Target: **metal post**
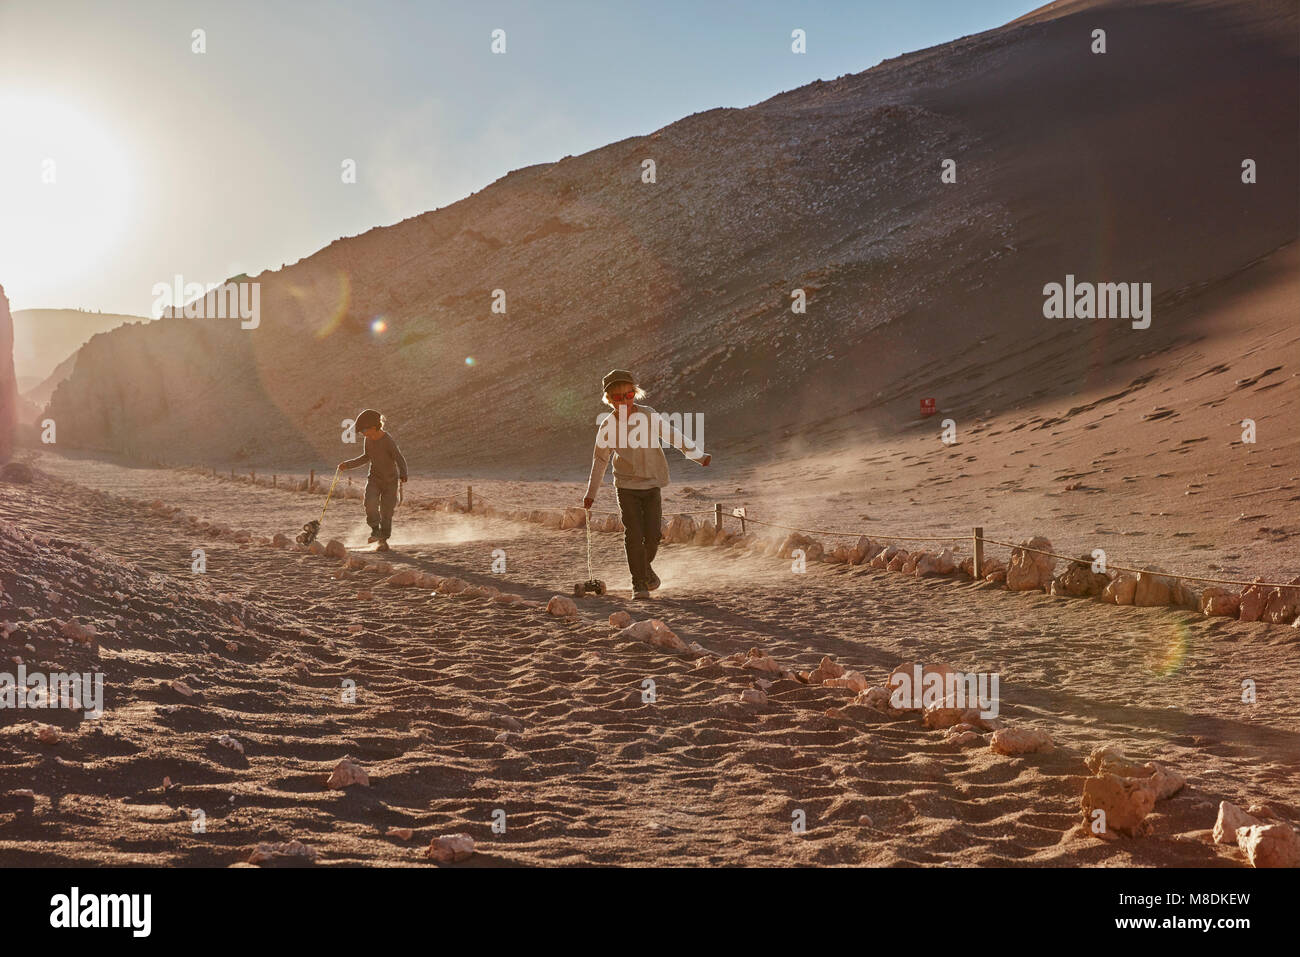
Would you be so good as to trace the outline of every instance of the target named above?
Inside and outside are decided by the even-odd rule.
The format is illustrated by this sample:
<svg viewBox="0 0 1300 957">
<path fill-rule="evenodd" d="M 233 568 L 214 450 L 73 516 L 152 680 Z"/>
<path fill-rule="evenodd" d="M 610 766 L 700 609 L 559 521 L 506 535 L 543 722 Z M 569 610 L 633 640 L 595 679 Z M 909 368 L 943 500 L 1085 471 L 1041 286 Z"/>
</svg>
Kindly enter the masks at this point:
<svg viewBox="0 0 1300 957">
<path fill-rule="evenodd" d="M 977 579 L 982 578 L 983 558 L 983 527 L 973 527 L 973 577 Z"/>
</svg>

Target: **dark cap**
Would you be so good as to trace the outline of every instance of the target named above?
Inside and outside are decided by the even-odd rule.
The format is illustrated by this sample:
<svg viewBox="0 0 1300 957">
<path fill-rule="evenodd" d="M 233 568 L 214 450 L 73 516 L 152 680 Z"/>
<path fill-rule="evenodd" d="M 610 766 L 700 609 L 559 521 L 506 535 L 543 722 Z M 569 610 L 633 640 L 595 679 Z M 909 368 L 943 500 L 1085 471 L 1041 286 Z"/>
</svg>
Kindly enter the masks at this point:
<svg viewBox="0 0 1300 957">
<path fill-rule="evenodd" d="M 381 416 L 378 411 L 371 409 L 366 409 L 359 414 L 355 420 L 355 429 L 359 432 L 363 432 L 369 429 L 381 427 Z"/>
<path fill-rule="evenodd" d="M 605 375 L 602 383 L 603 391 L 608 392 L 611 387 L 620 383 L 636 384 L 636 378 L 632 373 L 626 370 L 615 369 Z"/>
</svg>

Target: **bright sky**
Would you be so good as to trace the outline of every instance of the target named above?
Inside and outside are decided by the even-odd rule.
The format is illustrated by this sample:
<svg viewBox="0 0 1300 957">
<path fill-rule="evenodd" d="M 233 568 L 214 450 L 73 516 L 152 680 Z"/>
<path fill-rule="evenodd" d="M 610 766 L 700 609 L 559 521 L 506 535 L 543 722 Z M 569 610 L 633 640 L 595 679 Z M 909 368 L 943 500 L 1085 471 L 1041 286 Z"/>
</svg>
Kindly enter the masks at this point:
<svg viewBox="0 0 1300 957">
<path fill-rule="evenodd" d="M 420 3 L 379 0 L 350 4 L 314 0 L 70 2 L 66 0 L 0 0 L 0 279 L 15 309 L 51 306 L 150 315 L 154 285 L 181 273 L 187 282 L 212 282 L 297 261 L 338 238 L 453 203 L 513 170 L 653 131 L 692 113 L 721 106 L 744 107 L 812 81 L 864 70 L 887 58 L 999 26 L 1041 5 L 1033 0 L 854 0 L 800 3 L 795 0 L 623 0 Z M 791 53 L 791 31 L 807 31 L 807 54 Z M 506 54 L 491 53 L 492 30 L 506 31 Z M 341 182 L 343 160 L 357 162 L 357 183 Z M 206 53 L 191 52 L 195 29 L 206 30 Z"/>
</svg>

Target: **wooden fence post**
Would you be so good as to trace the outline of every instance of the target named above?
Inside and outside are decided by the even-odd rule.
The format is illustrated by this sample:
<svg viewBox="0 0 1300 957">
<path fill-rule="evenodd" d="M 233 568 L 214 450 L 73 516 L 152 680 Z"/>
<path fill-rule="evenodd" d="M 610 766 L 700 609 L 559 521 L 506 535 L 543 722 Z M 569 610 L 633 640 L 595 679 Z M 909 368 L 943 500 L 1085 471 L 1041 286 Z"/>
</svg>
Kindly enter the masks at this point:
<svg viewBox="0 0 1300 957">
<path fill-rule="evenodd" d="M 314 491 L 315 485 L 315 476 L 314 469 L 309 471 L 309 484 L 308 491 Z"/>
<path fill-rule="evenodd" d="M 721 532 L 722 528 L 722 507 L 721 503 L 715 503 L 714 509 L 715 527 L 715 534 Z"/>
<path fill-rule="evenodd" d="M 977 580 L 982 579 L 983 557 L 983 527 L 973 527 L 973 577 Z"/>
<path fill-rule="evenodd" d="M 472 513 L 473 509 L 473 493 L 472 486 L 467 486 L 467 495 L 468 511 Z"/>
</svg>

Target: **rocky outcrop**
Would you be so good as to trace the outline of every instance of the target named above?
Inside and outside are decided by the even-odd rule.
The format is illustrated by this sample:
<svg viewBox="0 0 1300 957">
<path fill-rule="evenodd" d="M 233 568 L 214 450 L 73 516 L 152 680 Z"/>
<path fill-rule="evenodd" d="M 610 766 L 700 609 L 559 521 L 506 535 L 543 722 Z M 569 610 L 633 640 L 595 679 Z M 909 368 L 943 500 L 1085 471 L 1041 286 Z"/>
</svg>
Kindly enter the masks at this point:
<svg viewBox="0 0 1300 957">
<path fill-rule="evenodd" d="M 8 462 L 12 456 L 18 415 L 18 393 L 13 359 L 14 329 L 8 299 L 0 285 L 0 464 Z"/>
<path fill-rule="evenodd" d="M 1056 559 L 1045 553 L 1052 550 L 1051 542 L 1043 536 L 1035 536 L 1012 550 L 1009 564 L 1006 573 L 1006 585 L 1011 591 L 1046 590 L 1051 586 Z"/>
<path fill-rule="evenodd" d="M 1111 581 L 1107 574 L 1092 571 L 1092 556 L 1084 555 L 1073 561 L 1062 574 L 1052 581 L 1050 590 L 1052 595 L 1075 597 L 1094 597 L 1101 596 Z"/>
</svg>

